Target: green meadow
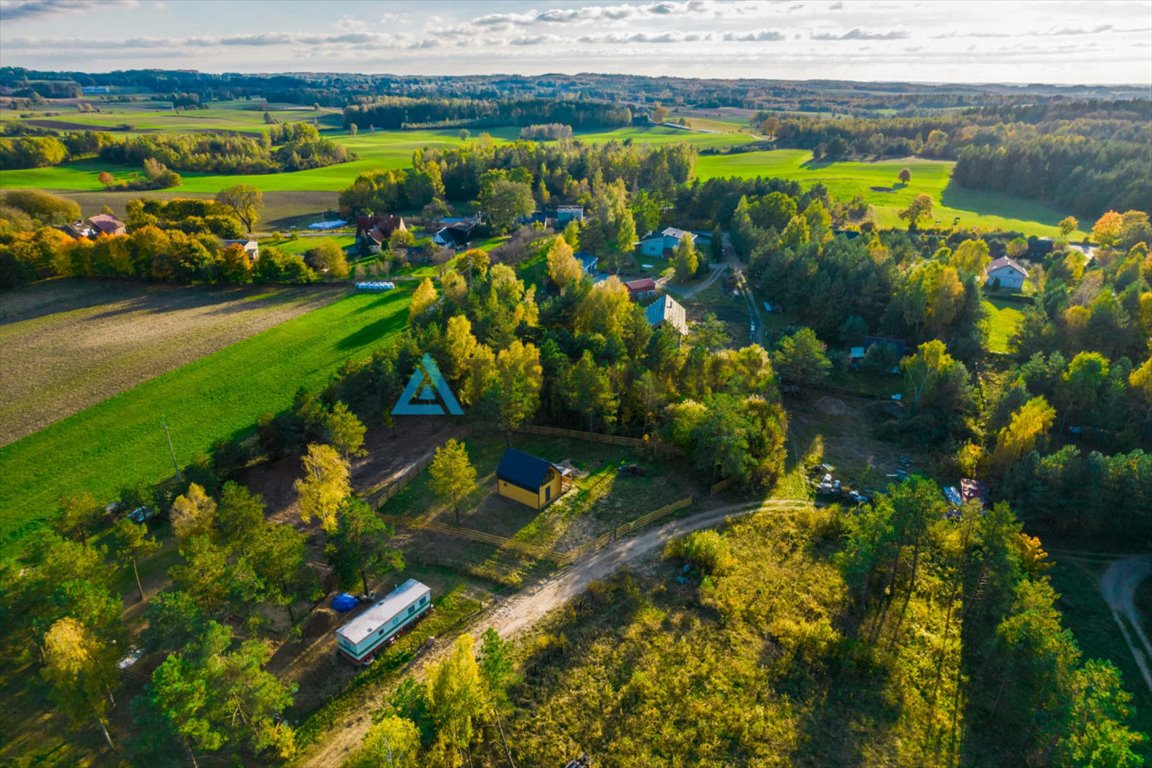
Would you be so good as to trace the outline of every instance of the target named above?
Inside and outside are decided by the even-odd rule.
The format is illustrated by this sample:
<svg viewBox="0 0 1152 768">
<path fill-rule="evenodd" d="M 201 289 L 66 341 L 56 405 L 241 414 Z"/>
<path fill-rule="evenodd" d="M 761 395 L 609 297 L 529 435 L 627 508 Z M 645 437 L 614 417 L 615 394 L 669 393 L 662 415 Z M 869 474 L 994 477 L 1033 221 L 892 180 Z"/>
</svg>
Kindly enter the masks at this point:
<svg viewBox="0 0 1152 768">
<path fill-rule="evenodd" d="M 835 196 L 849 200 L 858 196 L 873 207 L 876 222 L 882 227 L 905 227 L 897 215 L 920 193 L 928 194 L 938 203 L 933 216 L 938 225 L 1012 230 L 1038 236 L 1057 236 L 1056 223 L 1066 215 L 1042 204 L 1001 194 L 959 188 L 949 181 L 953 163 L 912 158 L 874 162 L 816 162 L 808 150 L 787 149 L 700 155 L 696 172 L 700 178 L 769 176 L 795 180 L 806 186 L 822 183 Z M 357 154 L 356 161 L 294 173 L 239 175 L 183 173 L 183 185 L 156 194 L 168 197 L 183 194 L 213 194 L 232 184 L 251 184 L 269 193 L 335 192 L 348 186 L 360 172 L 408 167 L 414 151 L 423 147 L 457 147 L 462 143 L 457 129 L 371 132 L 364 128 L 355 137 L 339 127 L 339 113 L 329 110 L 274 108 L 270 113 L 278 120 L 317 120 L 326 135 Z M 43 120 L 93 127 L 133 126 L 133 131 L 263 130 L 263 113 L 248 102 L 232 102 L 206 109 L 176 112 L 154 108 L 155 101 L 101 113 L 67 113 Z M 688 142 L 706 151 L 737 147 L 756 141 L 739 123 L 707 120 L 708 133 L 661 126 L 624 128 L 578 133 L 579 140 L 597 144 L 615 141 L 661 145 Z M 55 167 L 6 171 L 0 174 L 0 188 L 42 188 L 64 193 L 103 191 L 97 177 L 104 170 L 119 176 L 136 173 L 138 169 L 89 159 Z M 513 141 L 519 133 L 517 128 L 499 128 L 490 132 L 495 142 Z M 897 183 L 897 173 L 903 166 L 913 169 L 912 181 L 906 186 Z M 9 110 L 2 119 L 16 119 Z M 471 142 L 483 131 L 474 130 Z"/>
<path fill-rule="evenodd" d="M 327 306 L 284 323 L 148 381 L 0 449 L 0 510 L 0 551 L 9 550 L 21 537 L 53 513 L 60 495 L 82 487 L 102 500 L 111 500 L 121 487 L 159 481 L 173 472 L 162 422 L 168 423 L 177 460 L 182 466 L 206 451 L 216 439 L 249 433 L 260 415 L 288 407 L 300 386 L 315 389 L 324 383 L 348 357 L 362 356 L 406 326 L 410 292 L 402 289 L 385 294 L 352 294 Z"/>
<path fill-rule="evenodd" d="M 1022 305 L 993 296 L 983 302 L 986 313 L 986 321 L 988 333 L 988 347 L 991 352 L 998 353 L 1007 353 L 1009 349 L 1008 342 L 1024 315 Z"/>
<path fill-rule="evenodd" d="M 1060 233 L 1056 225 L 1066 214 L 1039 203 L 1001 194 L 960 188 L 951 183 L 952 162 L 911 158 L 873 162 L 815 162 L 810 151 L 795 149 L 778 150 L 703 156 L 697 160 L 697 173 L 702 179 L 732 177 L 749 178 L 765 176 L 795 180 L 807 187 L 821 183 L 836 197 L 849 201 L 858 196 L 873 207 L 877 224 L 886 228 L 902 228 L 907 225 L 897 216 L 918 194 L 929 194 L 937 204 L 932 217 L 942 226 L 977 227 L 1020 231 L 1027 235 L 1055 237 Z M 898 184 L 897 173 L 907 166 L 913 175 L 907 185 Z"/>
</svg>

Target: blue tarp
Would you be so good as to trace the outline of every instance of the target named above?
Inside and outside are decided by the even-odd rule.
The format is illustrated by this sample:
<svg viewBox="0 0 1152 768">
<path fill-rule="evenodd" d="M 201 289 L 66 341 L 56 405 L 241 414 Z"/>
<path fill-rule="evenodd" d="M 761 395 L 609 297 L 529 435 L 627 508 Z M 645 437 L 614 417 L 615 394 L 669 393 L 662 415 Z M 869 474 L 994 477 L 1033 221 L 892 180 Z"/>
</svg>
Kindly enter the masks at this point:
<svg viewBox="0 0 1152 768">
<path fill-rule="evenodd" d="M 351 610 L 357 606 L 359 601 L 356 597 L 347 593 L 341 593 L 333 598 L 331 602 L 331 607 L 338 612 L 345 612 Z"/>
</svg>

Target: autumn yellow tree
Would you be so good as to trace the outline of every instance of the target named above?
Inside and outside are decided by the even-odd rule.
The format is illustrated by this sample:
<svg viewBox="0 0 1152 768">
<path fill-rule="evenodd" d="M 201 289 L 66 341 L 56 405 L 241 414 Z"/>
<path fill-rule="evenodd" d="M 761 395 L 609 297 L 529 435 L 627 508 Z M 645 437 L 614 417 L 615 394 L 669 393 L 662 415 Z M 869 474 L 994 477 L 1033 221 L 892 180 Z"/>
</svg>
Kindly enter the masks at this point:
<svg viewBox="0 0 1152 768">
<path fill-rule="evenodd" d="M 44 638 L 45 667 L 41 674 L 51 686 L 52 696 L 73 723 L 82 722 L 91 716 L 95 719 L 110 748 L 114 746 L 106 724 L 106 713 L 112 700 L 110 691 L 117 678 L 114 654 L 110 648 L 80 622 L 70 617 L 64 617 L 53 624 Z"/>
<path fill-rule="evenodd" d="M 557 237 L 549 249 L 547 257 L 547 263 L 549 277 L 558 290 L 562 291 L 573 285 L 578 284 L 582 276 L 582 268 L 580 263 L 574 256 L 573 249 L 563 237 Z"/>
<path fill-rule="evenodd" d="M 471 635 L 464 633 L 456 641 L 449 656 L 429 672 L 426 693 L 428 715 L 436 729 L 436 738 L 430 748 L 430 758 L 434 764 L 455 768 L 471 762 L 469 751 L 476 734 L 476 721 L 482 714 L 486 698 L 474 650 L 474 642 Z"/>
<path fill-rule="evenodd" d="M 1012 414 L 1009 424 L 998 432 L 996 445 L 992 455 L 992 464 L 1001 471 L 1007 470 L 1026 454 L 1035 448 L 1037 442 L 1052 426 L 1055 421 L 1056 412 L 1043 396 L 1037 396 L 1027 402 Z"/>
<path fill-rule="evenodd" d="M 460 381 L 468 371 L 470 361 L 478 346 L 477 340 L 473 334 L 471 321 L 463 314 L 449 318 L 442 342 L 442 346 L 446 362 L 446 372 L 449 379 L 455 383 Z"/>
<path fill-rule="evenodd" d="M 1092 229 L 1092 236 L 1099 244 L 1105 247 L 1112 247 L 1119 239 L 1123 225 L 1123 217 L 1118 212 L 1110 210 L 1101 216 L 1094 225 Z"/>
<path fill-rule="evenodd" d="M 989 247 L 986 241 L 979 239 L 969 239 L 964 241 L 956 248 L 951 257 L 951 262 L 958 272 L 964 275 L 972 275 L 979 276 L 985 274 L 985 269 L 990 261 Z"/>
<path fill-rule="evenodd" d="M 410 320 L 414 319 L 422 314 L 426 311 L 436 302 L 437 296 L 436 290 L 430 278 L 425 278 L 413 293 L 409 311 L 409 316 Z"/>
<path fill-rule="evenodd" d="M 449 439 L 445 444 L 437 449 L 429 469 L 432 488 L 440 499 L 452 507 L 457 523 L 459 523 L 459 505 L 476 487 L 476 468 L 471 464 L 465 445 L 454 439 Z"/>
<path fill-rule="evenodd" d="M 1058 223 L 1058 227 L 1063 238 L 1067 239 L 1071 233 L 1079 227 L 1079 222 L 1074 216 L 1067 216 Z"/>
<path fill-rule="evenodd" d="M 299 496 L 300 514 L 303 521 L 308 524 L 316 517 L 326 532 L 331 533 L 337 529 L 337 514 L 343 502 L 351 493 L 349 465 L 333 447 L 321 444 L 310 444 L 301 460 L 306 474 L 293 485 Z"/>
<path fill-rule="evenodd" d="M 601 333 L 606 336 L 622 332 L 631 309 L 628 291 L 616 276 L 612 276 L 589 291 L 576 308 L 574 323 L 576 333 Z"/>
<path fill-rule="evenodd" d="M 531 344 L 524 344 L 517 340 L 496 356 L 496 371 L 498 383 L 496 395 L 500 421 L 510 436 L 510 432 L 534 415 L 539 406 L 541 388 L 543 384 L 543 371 L 538 347 Z"/>
<path fill-rule="evenodd" d="M 194 536 L 212 532 L 217 508 L 216 501 L 208 495 L 203 487 L 196 483 L 192 483 L 184 494 L 175 499 L 172 506 L 170 518 L 176 536 L 181 539 L 188 539 Z"/>
</svg>

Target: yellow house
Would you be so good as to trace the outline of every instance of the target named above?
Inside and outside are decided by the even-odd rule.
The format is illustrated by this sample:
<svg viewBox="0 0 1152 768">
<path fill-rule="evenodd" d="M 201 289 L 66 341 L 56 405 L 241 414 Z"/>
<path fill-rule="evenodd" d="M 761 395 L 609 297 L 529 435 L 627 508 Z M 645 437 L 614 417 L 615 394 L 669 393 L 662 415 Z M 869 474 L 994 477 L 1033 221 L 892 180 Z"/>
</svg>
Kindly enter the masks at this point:
<svg viewBox="0 0 1152 768">
<path fill-rule="evenodd" d="M 560 496 L 564 489 L 564 476 L 560 469 L 548 461 L 514 449 L 508 448 L 504 454 L 496 471 L 498 494 L 536 509 L 541 509 Z"/>
</svg>

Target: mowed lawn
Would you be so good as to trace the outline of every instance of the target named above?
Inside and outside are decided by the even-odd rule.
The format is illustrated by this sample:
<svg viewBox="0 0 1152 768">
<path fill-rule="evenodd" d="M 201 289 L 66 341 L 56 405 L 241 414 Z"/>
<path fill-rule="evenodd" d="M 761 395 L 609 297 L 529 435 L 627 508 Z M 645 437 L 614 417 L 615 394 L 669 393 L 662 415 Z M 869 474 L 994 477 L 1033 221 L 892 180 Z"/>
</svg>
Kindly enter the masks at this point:
<svg viewBox="0 0 1152 768">
<path fill-rule="evenodd" d="M 0 360 L 4 366 L 0 382 L 0 445 L 8 444 L 142 382 L 338 299 L 345 291 L 336 287 L 304 288 L 283 287 L 221 288 L 151 285 L 118 281 L 49 280 L 2 294 L 0 316 Z"/>
<path fill-rule="evenodd" d="M 162 423 L 168 422 L 177 459 L 183 465 L 205 451 L 216 439 L 248 432 L 262 413 L 281 410 L 290 404 L 298 387 L 317 388 L 349 357 L 359 357 L 397 333 L 406 325 L 410 291 L 399 290 L 385 294 L 353 294 L 244 340 L 135 387 L 0 449 L 0 552 L 10 552 L 22 536 L 53 513 L 61 494 L 87 489 L 101 500 L 110 500 L 125 486 L 159 481 L 173 473 Z"/>
<path fill-rule="evenodd" d="M 1005 353 L 1009 351 L 1008 342 L 1024 315 L 1024 305 L 992 296 L 984 300 L 983 304 L 987 313 L 988 347 L 991 352 L 998 353 Z"/>
<path fill-rule="evenodd" d="M 747 178 L 762 176 L 795 180 L 808 187 L 821 182 L 834 197 L 847 201 L 858 196 L 873 207 L 878 225 L 884 228 L 903 228 L 908 225 L 897 216 L 918 194 L 928 194 L 936 203 L 932 218 L 942 226 L 978 227 L 1019 231 L 1027 235 L 1054 237 L 1059 235 L 1057 224 L 1067 213 L 1054 210 L 1040 203 L 998 193 L 959 188 L 951 182 L 952 162 L 910 158 L 873 162 L 815 162 L 809 150 L 785 149 L 718 155 L 701 156 L 697 161 L 697 174 L 701 179 L 734 177 Z M 897 174 L 905 166 L 912 171 L 911 181 L 906 185 L 899 185 Z"/>
</svg>

